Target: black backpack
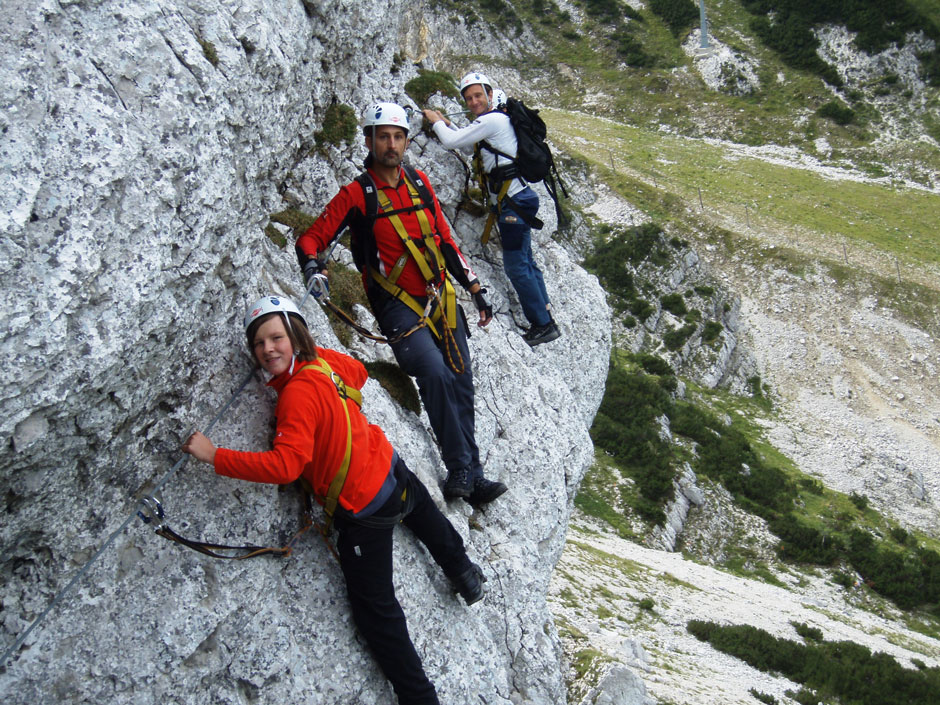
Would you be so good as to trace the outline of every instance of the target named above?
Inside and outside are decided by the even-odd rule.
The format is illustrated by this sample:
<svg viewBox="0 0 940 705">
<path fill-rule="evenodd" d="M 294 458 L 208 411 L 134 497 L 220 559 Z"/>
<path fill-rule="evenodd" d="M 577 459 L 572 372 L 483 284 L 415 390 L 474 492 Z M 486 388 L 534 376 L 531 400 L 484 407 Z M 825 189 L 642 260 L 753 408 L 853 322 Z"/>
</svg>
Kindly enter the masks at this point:
<svg viewBox="0 0 940 705">
<path fill-rule="evenodd" d="M 550 148 L 545 141 L 547 130 L 545 123 L 539 116 L 537 109 L 530 109 L 520 100 L 513 98 L 507 98 L 506 109 L 517 140 L 517 156 L 514 158 L 494 148 L 484 141 L 480 143 L 482 148 L 512 161 L 514 167 L 507 171 L 500 170 L 502 179 L 520 176 L 529 183 L 544 181 L 547 191 L 554 201 L 560 225 L 567 221 L 560 208 L 556 183 L 560 186 L 565 197 L 569 196 L 558 172 Z"/>
</svg>

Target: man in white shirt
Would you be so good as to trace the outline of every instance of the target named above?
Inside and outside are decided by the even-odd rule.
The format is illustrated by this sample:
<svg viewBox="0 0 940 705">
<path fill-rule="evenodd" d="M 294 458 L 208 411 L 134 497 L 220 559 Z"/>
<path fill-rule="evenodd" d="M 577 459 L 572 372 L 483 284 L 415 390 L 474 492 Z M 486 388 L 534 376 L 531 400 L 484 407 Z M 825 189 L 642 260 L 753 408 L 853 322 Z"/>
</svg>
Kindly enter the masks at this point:
<svg viewBox="0 0 940 705">
<path fill-rule="evenodd" d="M 513 160 L 517 153 L 517 139 L 509 117 L 493 103 L 493 90 L 488 78 L 483 74 L 475 72 L 465 75 L 460 84 L 460 92 L 475 120 L 467 127 L 457 128 L 440 112 L 432 110 L 423 111 L 444 148 L 469 150 L 478 145 L 489 192 L 498 214 L 497 224 L 502 242 L 504 270 L 515 288 L 530 327 L 523 337 L 531 347 L 560 337 L 560 332 L 550 313 L 548 296 L 541 271 L 535 262 L 531 247 L 531 229 L 529 223 L 534 221 L 539 207 L 539 197 L 517 173 Z M 501 199 L 500 194 L 507 181 L 509 185 Z"/>
</svg>

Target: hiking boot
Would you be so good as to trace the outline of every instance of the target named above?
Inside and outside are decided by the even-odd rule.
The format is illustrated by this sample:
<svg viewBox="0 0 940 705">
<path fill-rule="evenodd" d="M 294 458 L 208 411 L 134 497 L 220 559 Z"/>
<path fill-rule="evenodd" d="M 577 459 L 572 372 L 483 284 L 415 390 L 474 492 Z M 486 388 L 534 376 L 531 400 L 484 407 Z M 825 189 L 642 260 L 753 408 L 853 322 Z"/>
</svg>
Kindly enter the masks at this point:
<svg viewBox="0 0 940 705">
<path fill-rule="evenodd" d="M 475 507 L 491 502 L 508 490 L 508 487 L 502 482 L 489 480 L 479 475 L 474 481 L 472 491 L 466 499 L 467 502 Z"/>
<path fill-rule="evenodd" d="M 467 498 L 471 495 L 473 488 L 473 482 L 470 477 L 471 473 L 471 469 L 468 465 L 454 470 L 449 470 L 448 474 L 443 486 L 443 494 L 446 499 L 461 498 Z"/>
<path fill-rule="evenodd" d="M 549 323 L 542 326 L 534 325 L 523 335 L 525 342 L 531 347 L 557 339 L 561 335 L 558 327 L 554 320 L 550 320 Z"/>
<path fill-rule="evenodd" d="M 450 578 L 454 587 L 464 600 L 468 606 L 474 604 L 483 598 L 484 592 L 484 588 L 483 583 L 487 580 L 482 570 L 478 565 L 471 563 L 470 567 L 460 575 Z"/>
</svg>

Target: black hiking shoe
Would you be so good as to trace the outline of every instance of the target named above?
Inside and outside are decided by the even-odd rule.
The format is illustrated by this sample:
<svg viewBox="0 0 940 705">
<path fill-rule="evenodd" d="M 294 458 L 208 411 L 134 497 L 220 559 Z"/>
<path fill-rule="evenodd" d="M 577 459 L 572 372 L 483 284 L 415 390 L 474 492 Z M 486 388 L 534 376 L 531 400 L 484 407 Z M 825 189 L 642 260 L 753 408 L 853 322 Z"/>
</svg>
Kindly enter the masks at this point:
<svg viewBox="0 0 940 705">
<path fill-rule="evenodd" d="M 504 483 L 497 481 L 492 481 L 487 479 L 482 476 L 478 476 L 474 481 L 472 491 L 466 499 L 467 502 L 475 507 L 491 502 L 506 492 L 508 488 Z"/>
<path fill-rule="evenodd" d="M 473 488 L 473 482 L 470 476 L 472 469 L 468 466 L 448 471 L 448 475 L 443 485 L 443 494 L 446 499 L 463 498 L 467 498 L 471 495 Z"/>
<path fill-rule="evenodd" d="M 551 319 L 548 324 L 542 326 L 534 325 L 523 335 L 525 342 L 531 347 L 557 339 L 561 334 L 557 324 Z"/>
<path fill-rule="evenodd" d="M 482 570 L 478 565 L 471 563 L 470 567 L 460 575 L 450 578 L 454 587 L 464 600 L 468 606 L 480 601 L 483 597 L 484 593 L 484 588 L 483 583 L 487 580 Z"/>
</svg>

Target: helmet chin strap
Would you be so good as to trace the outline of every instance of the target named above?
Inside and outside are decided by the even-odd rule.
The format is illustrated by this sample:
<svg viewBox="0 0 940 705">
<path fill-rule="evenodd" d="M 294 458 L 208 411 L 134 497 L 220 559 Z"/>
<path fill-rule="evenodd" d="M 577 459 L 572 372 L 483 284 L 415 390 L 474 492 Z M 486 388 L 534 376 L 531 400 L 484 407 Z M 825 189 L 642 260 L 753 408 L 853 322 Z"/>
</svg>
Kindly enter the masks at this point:
<svg viewBox="0 0 940 705">
<path fill-rule="evenodd" d="M 289 369 L 289 373 L 292 377 L 297 356 L 297 351 L 295 350 L 292 355 L 292 359 L 291 364 Z M 282 315 L 284 316 L 287 328 L 288 331 L 292 331 L 291 324 L 289 318 L 289 316 L 286 311 L 282 311 Z"/>
</svg>

